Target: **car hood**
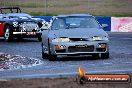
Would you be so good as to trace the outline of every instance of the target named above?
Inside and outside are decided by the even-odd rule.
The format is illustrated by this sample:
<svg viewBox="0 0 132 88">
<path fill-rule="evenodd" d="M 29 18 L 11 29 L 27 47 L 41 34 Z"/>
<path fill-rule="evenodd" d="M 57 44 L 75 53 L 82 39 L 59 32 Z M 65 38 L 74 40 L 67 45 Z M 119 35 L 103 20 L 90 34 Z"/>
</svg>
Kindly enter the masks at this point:
<svg viewBox="0 0 132 88">
<path fill-rule="evenodd" d="M 37 20 L 31 19 L 17 19 L 14 21 L 21 22 L 35 22 Z"/>
<path fill-rule="evenodd" d="M 37 20 L 30 18 L 9 18 L 11 19 L 8 18 L 3 19 L 8 21 L 15 22 L 13 21 L 22 22 L 33 22 L 37 21 Z"/>
<path fill-rule="evenodd" d="M 53 30 L 52 33 L 53 34 L 58 38 L 58 37 L 62 37 L 75 38 L 81 38 L 85 37 L 85 38 L 89 37 L 98 36 L 108 36 L 108 35 L 105 31 L 101 29 L 91 28 L 84 28 L 86 29 L 82 28 L 78 28 L 74 29 L 67 29 Z"/>
</svg>

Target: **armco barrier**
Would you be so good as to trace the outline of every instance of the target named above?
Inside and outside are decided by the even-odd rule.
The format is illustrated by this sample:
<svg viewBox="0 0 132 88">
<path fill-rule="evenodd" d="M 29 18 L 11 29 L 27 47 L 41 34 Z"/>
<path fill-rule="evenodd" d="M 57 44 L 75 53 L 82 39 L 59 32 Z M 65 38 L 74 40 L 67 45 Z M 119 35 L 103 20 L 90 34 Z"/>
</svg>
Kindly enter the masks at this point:
<svg viewBox="0 0 132 88">
<path fill-rule="evenodd" d="M 132 32 L 132 17 L 109 17 L 98 16 L 94 17 L 96 18 L 98 22 L 102 25 L 102 24 L 106 24 L 109 26 L 103 29 L 106 31 L 119 32 Z M 52 16 L 34 16 L 34 18 L 39 18 L 43 19 L 48 22 L 49 22 Z"/>
<path fill-rule="evenodd" d="M 97 16 L 95 17 L 97 21 L 101 24 L 107 24 L 109 26 L 103 29 L 106 31 L 111 31 L 111 17 L 105 17 Z M 43 19 L 48 22 L 49 22 L 52 17 L 53 16 L 34 16 L 34 18 L 39 18 Z"/>
<path fill-rule="evenodd" d="M 43 19 L 48 22 L 49 22 L 52 17 L 53 16 L 35 16 L 32 18 L 39 18 Z"/>
<path fill-rule="evenodd" d="M 111 31 L 114 32 L 132 32 L 132 17 L 111 17 L 111 23 L 112 21 L 111 26 Z"/>
<path fill-rule="evenodd" d="M 94 18 L 96 18 L 98 22 L 102 25 L 103 24 L 107 24 L 109 26 L 103 29 L 106 31 L 111 31 L 111 17 L 107 17 L 97 16 Z"/>
</svg>

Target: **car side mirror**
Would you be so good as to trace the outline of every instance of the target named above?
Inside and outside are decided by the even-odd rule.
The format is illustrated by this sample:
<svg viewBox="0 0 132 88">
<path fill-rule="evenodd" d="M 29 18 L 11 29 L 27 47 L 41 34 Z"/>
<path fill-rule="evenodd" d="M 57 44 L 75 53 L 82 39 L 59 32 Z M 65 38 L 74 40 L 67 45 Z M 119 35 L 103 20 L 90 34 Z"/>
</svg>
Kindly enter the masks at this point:
<svg viewBox="0 0 132 88">
<path fill-rule="evenodd" d="M 102 26 L 101 24 L 102 28 L 107 28 L 108 26 L 108 24 L 102 24 Z"/>
<path fill-rule="evenodd" d="M 44 24 L 41 28 L 41 31 L 45 30 L 49 30 L 48 24 Z"/>
</svg>

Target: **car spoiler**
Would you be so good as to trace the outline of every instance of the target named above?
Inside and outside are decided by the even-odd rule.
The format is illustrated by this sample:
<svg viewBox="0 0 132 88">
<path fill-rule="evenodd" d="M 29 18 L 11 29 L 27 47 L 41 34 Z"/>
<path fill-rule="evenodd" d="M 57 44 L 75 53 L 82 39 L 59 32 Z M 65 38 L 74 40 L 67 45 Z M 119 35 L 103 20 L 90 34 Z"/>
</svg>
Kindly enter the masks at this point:
<svg viewBox="0 0 132 88">
<path fill-rule="evenodd" d="M 7 9 L 11 12 L 8 13 L 21 13 L 21 9 L 18 7 L 1 7 L 0 9 L 0 13 L 3 14 L 4 12 L 2 11 Z"/>
</svg>

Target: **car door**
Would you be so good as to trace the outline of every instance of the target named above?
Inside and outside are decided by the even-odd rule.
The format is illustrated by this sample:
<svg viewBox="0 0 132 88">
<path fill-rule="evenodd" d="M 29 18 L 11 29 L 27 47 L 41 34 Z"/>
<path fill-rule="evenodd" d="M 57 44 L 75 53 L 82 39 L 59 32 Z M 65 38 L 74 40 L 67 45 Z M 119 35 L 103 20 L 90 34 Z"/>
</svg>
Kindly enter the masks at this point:
<svg viewBox="0 0 132 88">
<path fill-rule="evenodd" d="M 42 32 L 42 41 L 43 45 L 47 50 L 48 46 L 48 40 L 49 42 L 48 38 L 49 39 L 48 37 L 50 29 L 44 29 Z"/>
<path fill-rule="evenodd" d="M 0 22 L 0 37 L 3 37 L 4 35 L 4 29 L 5 23 L 1 21 Z"/>
</svg>

